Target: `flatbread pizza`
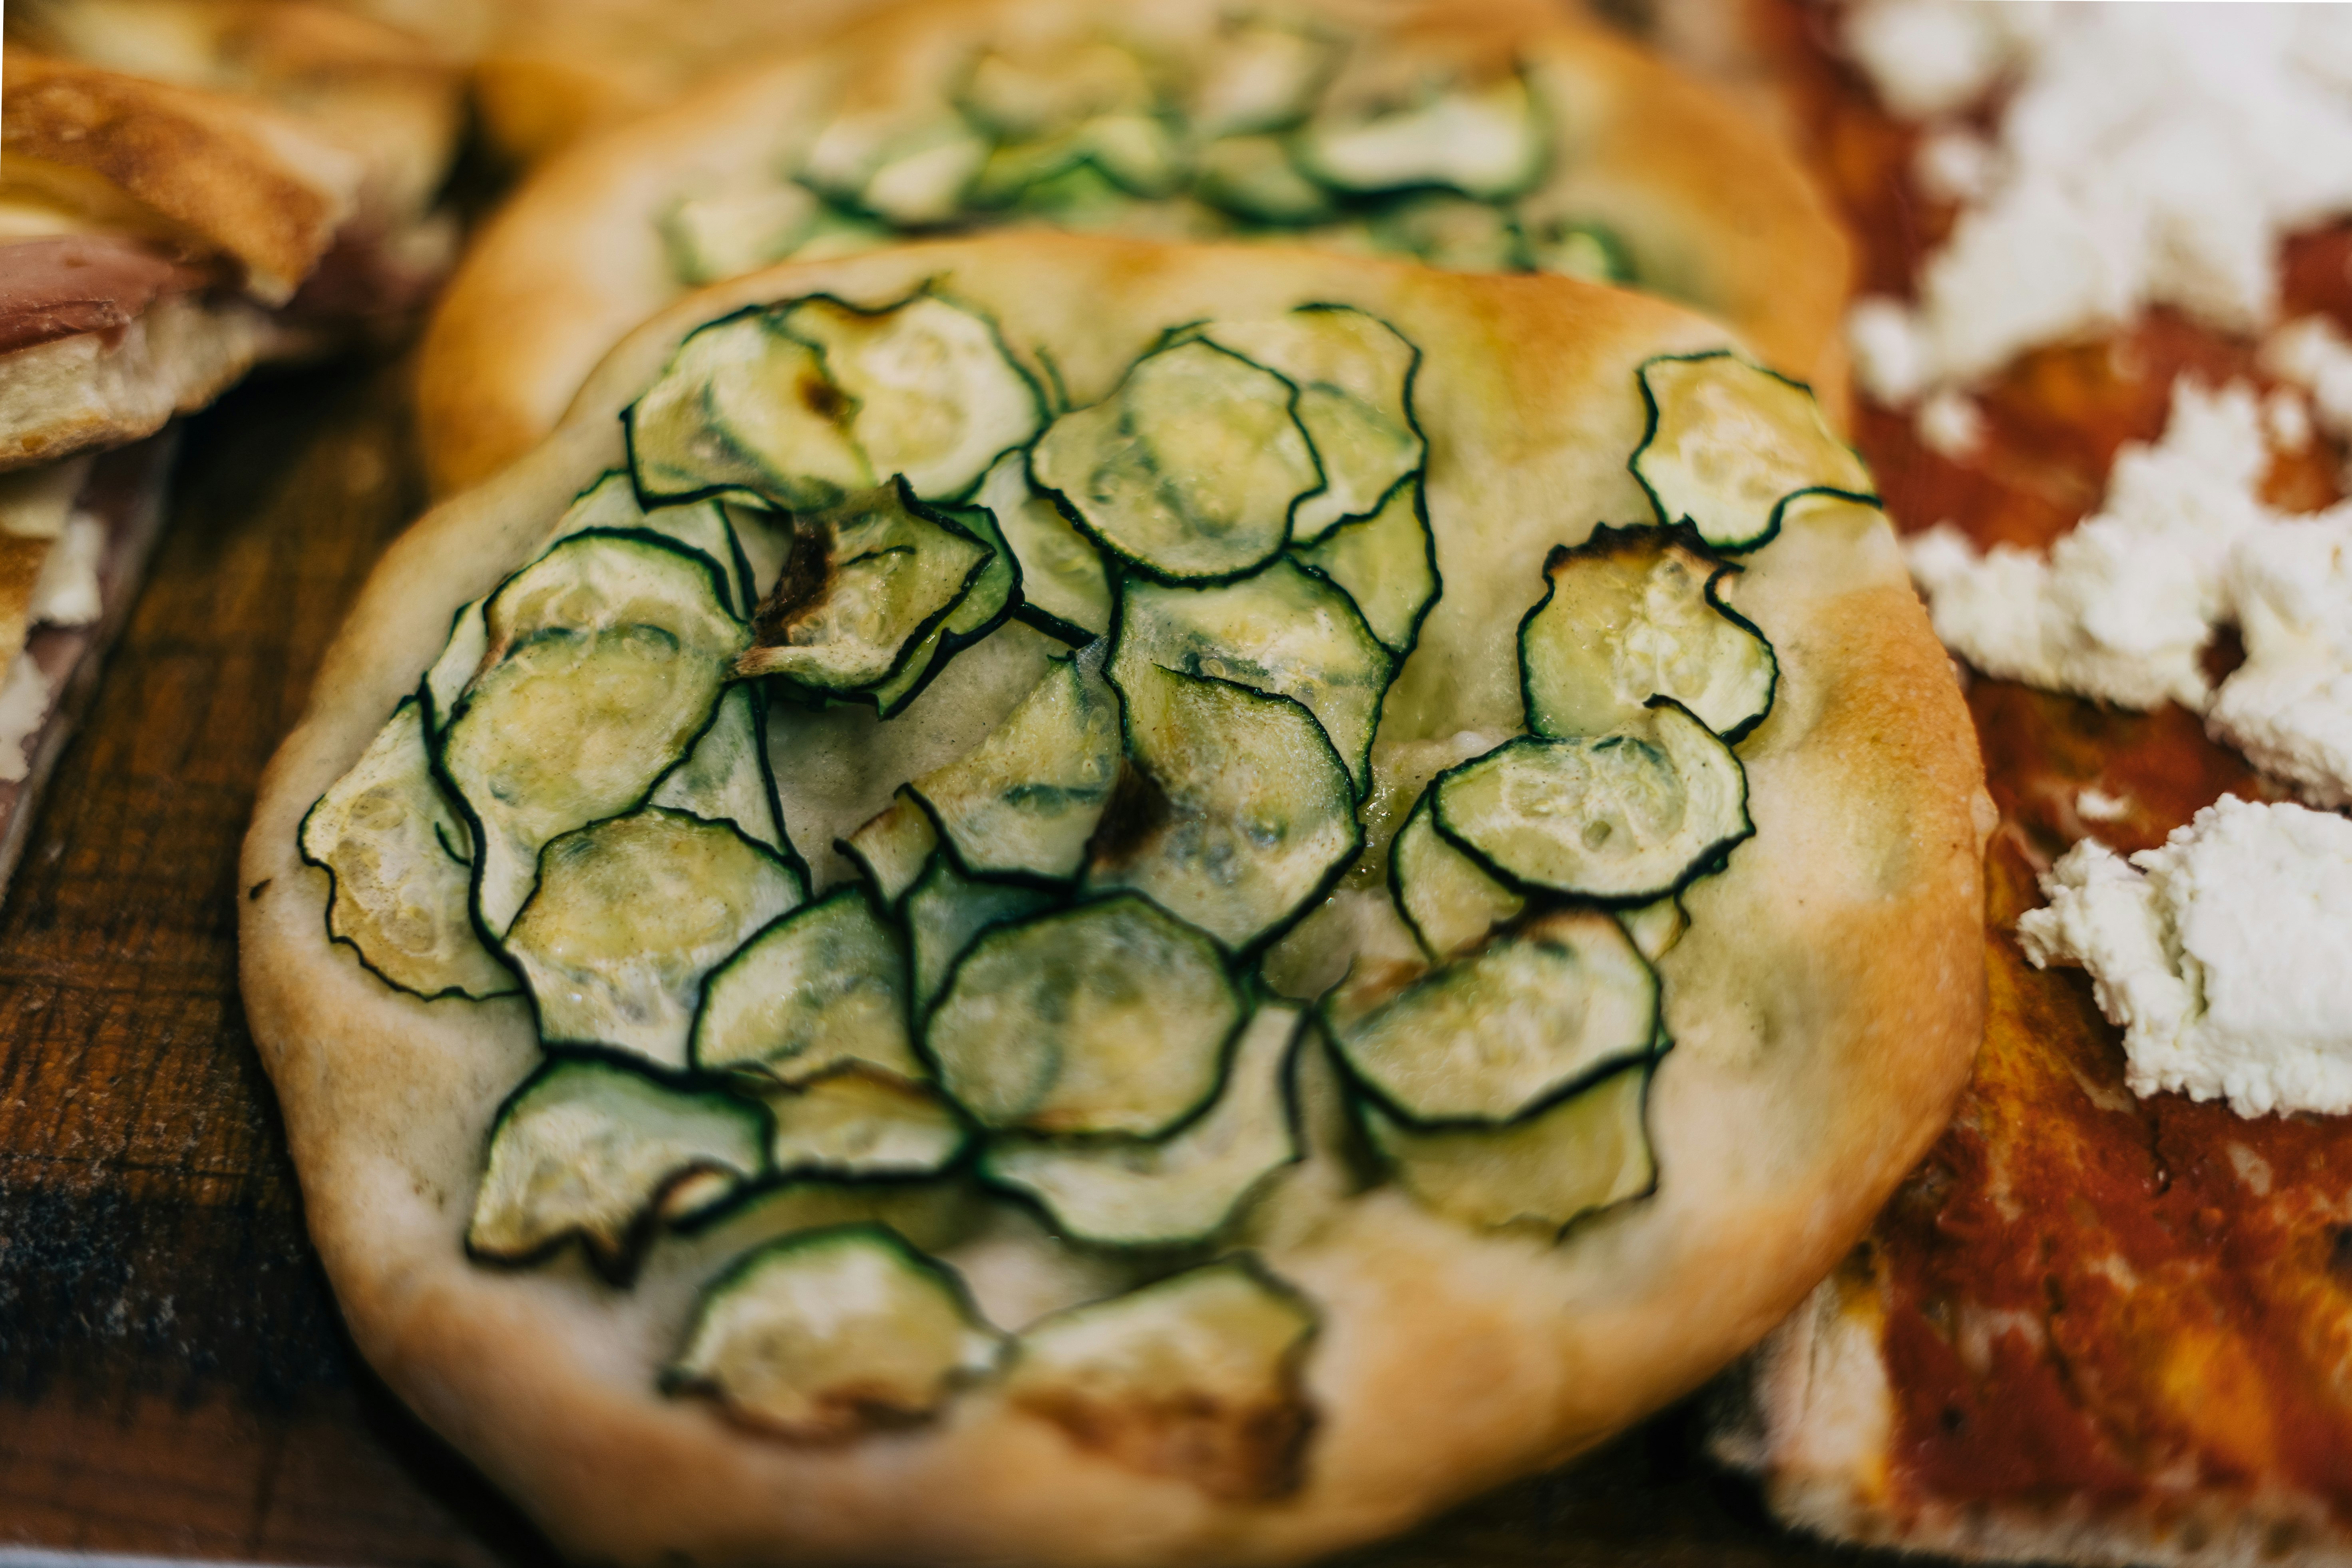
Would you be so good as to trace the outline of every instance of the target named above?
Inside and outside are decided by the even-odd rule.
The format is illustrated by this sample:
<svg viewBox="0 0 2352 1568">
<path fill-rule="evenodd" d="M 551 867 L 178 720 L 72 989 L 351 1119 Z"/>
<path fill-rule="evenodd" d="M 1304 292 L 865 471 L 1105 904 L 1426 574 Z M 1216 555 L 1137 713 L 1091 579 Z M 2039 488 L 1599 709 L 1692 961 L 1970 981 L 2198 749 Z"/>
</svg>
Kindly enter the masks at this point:
<svg viewBox="0 0 2352 1568">
<path fill-rule="evenodd" d="M 1395 1531 L 1479 1489 L 1570 1457 L 1711 1374 L 1811 1289 L 1943 1122 L 1981 1027 L 1981 776 L 1962 706 L 1859 467 L 1802 390 L 1732 351 L 1722 329 L 1661 301 L 1567 279 L 1479 277 L 1328 255 L 1028 233 L 787 266 L 695 296 L 619 347 L 552 438 L 500 478 L 428 513 L 377 569 L 265 782 L 241 866 L 241 970 L 247 1016 L 283 1106 L 312 1231 L 358 1346 L 396 1390 L 574 1553 L 609 1562 L 1292 1563 Z"/>
<path fill-rule="evenodd" d="M 442 493 L 488 476 L 549 431 L 600 356 L 646 315 L 691 289 L 779 261 L 992 226 L 1047 226 L 1180 238 L 1255 237 L 1493 271 L 1559 271 L 1632 283 L 1716 315 L 1767 362 L 1806 378 L 1842 423 L 1846 377 L 1837 324 L 1850 279 L 1846 242 L 1804 177 L 1765 132 L 1628 42 L 1535 0 L 1409 5 L 1324 0 L 1305 7 L 1236 8 L 1216 0 L 928 0 L 892 10 L 697 90 L 688 101 L 595 139 L 542 167 L 481 235 L 437 310 L 419 369 L 421 431 L 430 480 Z"/>
</svg>

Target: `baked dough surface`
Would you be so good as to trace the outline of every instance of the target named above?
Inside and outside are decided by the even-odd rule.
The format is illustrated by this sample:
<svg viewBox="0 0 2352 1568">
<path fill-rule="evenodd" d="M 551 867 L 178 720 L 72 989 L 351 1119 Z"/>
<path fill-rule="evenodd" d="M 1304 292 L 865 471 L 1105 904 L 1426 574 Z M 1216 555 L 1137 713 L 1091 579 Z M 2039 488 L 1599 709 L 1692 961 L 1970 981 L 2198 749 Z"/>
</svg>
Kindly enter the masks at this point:
<svg viewBox="0 0 2352 1568">
<path fill-rule="evenodd" d="M 551 429 L 590 370 L 628 330 L 682 293 L 659 229 L 660 218 L 684 193 L 730 189 L 799 155 L 840 105 L 893 99 L 911 81 L 951 86 L 966 58 L 991 37 L 1123 28 L 1191 35 L 1232 8 L 1218 0 L 933 0 L 887 11 L 814 49 L 793 52 L 699 88 L 688 101 L 584 142 L 543 166 L 476 239 L 436 311 L 420 361 L 421 440 L 436 494 L 480 482 Z M 1841 323 L 1852 271 L 1846 238 L 1806 176 L 1769 133 L 1704 88 L 1591 23 L 1570 20 L 1546 0 L 1317 0 L 1306 10 L 1384 36 L 1395 58 L 1489 64 L 1516 55 L 1551 116 L 1552 169 L 1523 205 L 1608 225 L 1624 242 L 1645 286 L 1722 320 L 1762 362 L 1814 384 L 1834 423 L 1843 423 L 1847 388 Z M 1169 203 L 1142 206 L 1138 221 L 1172 226 L 1156 237 L 1187 237 Z"/>
<path fill-rule="evenodd" d="M 1475 1233 L 1421 1209 L 1391 1185 L 1360 1192 L 1332 1152 L 1330 1085 L 1306 1075 L 1311 1155 L 1255 1201 L 1238 1237 L 1323 1314 L 1305 1374 L 1317 1418 L 1298 1490 L 1244 1502 L 1121 1468 L 979 1385 L 931 1426 L 828 1448 L 798 1447 L 730 1426 L 709 1403 L 655 1392 L 697 1289 L 741 1249 L 790 1224 L 789 1200 L 655 1249 L 633 1289 L 599 1284 L 574 1258 L 519 1272 L 469 1263 L 462 1247 L 492 1112 L 538 1057 L 522 1003 L 424 1002 L 390 991 L 325 935 L 326 876 L 298 858 L 297 825 L 438 652 L 454 609 L 529 559 L 570 497 L 623 456 L 617 416 L 691 328 L 746 304 L 820 292 L 879 305 L 928 280 L 993 312 L 1018 353 L 1050 353 L 1076 403 L 1098 398 L 1166 324 L 1345 301 L 1388 320 L 1425 352 L 1414 400 L 1429 441 L 1428 497 L 1446 590 L 1388 704 L 1378 762 L 1386 787 L 1414 740 L 1519 727 L 1511 626 L 1540 594 L 1546 549 L 1647 511 L 1625 464 L 1644 426 L 1634 367 L 1653 354 L 1719 346 L 1723 331 L 1666 303 L 1558 279 L 1471 277 L 1294 250 L 1195 248 L 1028 234 L 779 268 L 716 288 L 652 321 L 604 361 L 554 437 L 499 478 L 431 511 L 386 554 L 321 667 L 306 717 L 268 768 L 241 865 L 241 962 L 247 1015 L 282 1103 L 312 1231 L 359 1348 L 398 1392 L 577 1556 L 620 1563 L 806 1561 L 1165 1564 L 1293 1562 L 1396 1531 L 1482 1489 L 1569 1458 L 1705 1379 L 1766 1332 L 1835 1263 L 1944 1121 L 1982 1028 L 1981 771 L 1964 706 L 1881 516 L 1859 505 L 1814 511 L 1750 558 L 1736 601 L 1779 650 L 1781 694 L 1769 720 L 1739 744 L 1759 833 L 1685 895 L 1692 928 L 1659 963 L 1673 1039 L 1650 1093 L 1658 1189 L 1580 1225 L 1559 1244 Z M 943 1251 L 1006 1330 L 1102 1288 L 1036 1228 L 1007 1221 Z M 984 645 L 892 724 L 903 750 L 963 743 L 986 697 Z"/>
</svg>

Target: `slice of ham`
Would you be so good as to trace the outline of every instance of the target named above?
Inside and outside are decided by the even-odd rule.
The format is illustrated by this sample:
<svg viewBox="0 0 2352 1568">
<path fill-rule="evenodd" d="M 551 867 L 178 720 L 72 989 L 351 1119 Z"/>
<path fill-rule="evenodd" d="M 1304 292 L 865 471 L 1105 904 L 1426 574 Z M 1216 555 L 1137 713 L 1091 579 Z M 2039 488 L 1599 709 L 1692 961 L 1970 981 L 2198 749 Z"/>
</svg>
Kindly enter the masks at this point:
<svg viewBox="0 0 2352 1568">
<path fill-rule="evenodd" d="M 89 234 L 37 237 L 0 247 L 0 355 L 83 332 L 116 332 L 135 320 L 161 295 L 194 291 L 213 281 L 204 271 L 171 259 L 129 238 Z"/>
</svg>

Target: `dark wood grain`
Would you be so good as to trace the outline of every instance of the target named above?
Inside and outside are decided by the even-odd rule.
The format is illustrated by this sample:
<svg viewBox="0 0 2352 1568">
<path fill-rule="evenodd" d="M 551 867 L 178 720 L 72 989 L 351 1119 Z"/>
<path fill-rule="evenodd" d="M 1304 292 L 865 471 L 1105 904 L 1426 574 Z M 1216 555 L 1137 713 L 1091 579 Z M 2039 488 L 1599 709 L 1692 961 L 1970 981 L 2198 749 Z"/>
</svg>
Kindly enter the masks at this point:
<svg viewBox="0 0 2352 1568">
<path fill-rule="evenodd" d="M 372 563 L 419 505 L 400 366 L 266 381 L 245 388 L 189 426 L 171 500 L 173 521 L 82 732 L 62 759 L 0 921 L 0 1551 L 11 1544 L 365 1568 L 524 1568 L 551 1559 L 529 1526 L 375 1384 L 351 1349 L 303 1231 L 296 1180 L 236 995 L 234 861 L 262 765 L 297 715 L 323 647 Z M 1765 1565 L 1846 1560 L 1771 1528 L 1748 1490 L 1696 1458 L 1696 1417 L 1685 1407 L 1622 1438 L 1581 1467 L 1510 1489 L 1410 1538 L 1353 1559 L 1357 1568 L 1534 1564 Z"/>
</svg>

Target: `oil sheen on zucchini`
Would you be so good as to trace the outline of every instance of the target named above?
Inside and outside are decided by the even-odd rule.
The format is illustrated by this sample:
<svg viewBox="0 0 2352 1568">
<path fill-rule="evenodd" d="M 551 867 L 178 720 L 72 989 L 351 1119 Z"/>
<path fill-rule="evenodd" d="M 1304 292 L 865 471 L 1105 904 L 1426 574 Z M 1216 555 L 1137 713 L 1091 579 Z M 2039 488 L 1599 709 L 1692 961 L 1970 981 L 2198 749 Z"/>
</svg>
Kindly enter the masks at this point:
<svg viewBox="0 0 2352 1568">
<path fill-rule="evenodd" d="M 1661 522 L 1670 526 L 1687 523 L 1716 550 L 1746 551 L 1764 544 L 1779 531 L 1788 501 L 1801 493 L 1827 490 L 1876 504 L 1871 478 L 1858 456 L 1831 431 L 1809 388 L 1723 351 L 1685 356 L 1660 356 L 1640 368 L 1640 383 L 1650 414 L 1650 429 L 1632 459 L 1632 471 L 1651 496 Z"/>
<path fill-rule="evenodd" d="M 1057 418 L 1032 450 L 1032 480 L 1057 496 L 1071 520 L 1103 546 L 1148 574 L 1173 583 L 1235 578 L 1268 562 L 1289 542 L 1293 509 L 1324 483 L 1314 452 L 1296 416 L 1298 390 L 1284 377 L 1209 342 L 1191 338 L 1144 357 L 1106 401 Z"/>
<path fill-rule="evenodd" d="M 650 807 L 559 837 L 542 853 L 539 885 L 508 932 L 506 947 L 530 985 L 544 1041 L 618 1050 L 669 1069 L 684 1069 L 706 976 L 757 931 L 803 900 L 805 886 L 796 870 L 733 826 L 661 808 Z"/>
<path fill-rule="evenodd" d="M 828 1444 L 933 1416 L 964 1386 L 989 1373 L 1001 1353 L 1004 1339 L 981 1318 L 960 1278 L 879 1226 L 852 1225 L 786 1236 L 746 1255 L 704 1290 L 682 1349 L 663 1375 L 669 1392 L 711 1394 L 731 1419 L 799 1441 Z"/>
<path fill-rule="evenodd" d="M 326 870 L 333 881 L 326 917 L 331 935 L 351 946 L 368 967 L 389 983 L 426 998 L 457 995 L 484 998 L 517 991 L 517 978 L 482 945 L 467 912 L 470 868 L 451 850 L 469 845 L 467 830 L 432 774 L 420 701 L 405 698 L 358 761 L 314 804 L 299 830 L 303 858 Z"/>
<path fill-rule="evenodd" d="M 1451 842 L 1509 885 L 1625 905 L 1644 904 L 1666 896 L 1719 865 L 1728 850 L 1752 834 L 1744 770 L 1731 749 L 1685 710 L 1669 701 L 1646 710 L 1638 721 L 1603 735 L 1560 740 L 1522 737 L 1442 774 L 1434 786 L 1434 826 Z"/>
<path fill-rule="evenodd" d="M 1646 1058 L 1628 1064 L 1502 1127 L 1417 1129 L 1388 1114 L 1374 1103 L 1363 1108 L 1367 1135 L 1407 1191 L 1427 1207 L 1482 1229 L 1526 1226 L 1554 1236 L 1584 1215 L 1648 1192 L 1655 1185 L 1656 1165 L 1643 1119 L 1653 1063 Z"/>
<path fill-rule="evenodd" d="M 761 928 L 708 976 L 691 1034 L 691 1058 L 697 1068 L 739 1074 L 792 1085 L 856 1062 L 908 1079 L 926 1076 L 908 1037 L 908 976 L 899 935 L 861 888 L 847 885 Z"/>
<path fill-rule="evenodd" d="M 1212 1106 L 1181 1130 L 1160 1140 L 1097 1139 L 1076 1142 L 1006 1136 L 992 1142 L 982 1160 L 982 1174 L 1001 1186 L 1030 1195 L 1048 1213 L 1058 1232 L 1090 1243 L 1125 1247 L 1163 1247 L 1207 1242 L 1268 1174 L 1300 1156 L 1286 1079 L 1305 1010 L 1296 1003 L 1262 1004 L 1235 1043 L 1225 1084 Z"/>
<path fill-rule="evenodd" d="M 1276 936 L 1324 892 L 1362 845 L 1352 788 L 1345 765 L 1308 709 L 1287 698 L 1212 678 L 1188 676 L 1137 658 L 1115 661 L 1111 676 L 1122 698 L 1131 769 L 1095 839 L 1084 885 L 1088 890 L 1134 889 L 1238 952 Z"/>
<path fill-rule="evenodd" d="M 699 738 L 713 716 L 730 665 L 748 641 L 746 627 L 726 609 L 717 572 L 708 558 L 650 534 L 587 532 L 562 540 L 502 585 L 485 606 L 486 646 L 479 670 L 467 685 L 440 741 L 439 765 L 476 826 L 475 894 L 477 915 L 492 937 L 502 937 L 534 883 L 541 847 L 562 833 L 633 808 Z"/>
<path fill-rule="evenodd" d="M 1583 546 L 1556 549 L 1546 563 L 1547 595 L 1521 624 L 1518 645 L 1528 726 L 1539 734 L 1559 739 L 1607 733 L 1636 721 L 1654 697 L 1671 697 L 1727 741 L 1737 742 L 1764 718 L 1771 704 L 1778 671 L 1772 650 L 1753 626 L 1729 610 L 1718 592 L 1734 569 L 1706 560 L 1662 530 L 1600 528 Z"/>
<path fill-rule="evenodd" d="M 610 1279 L 626 1279 L 656 1221 L 685 1219 L 762 1173 L 769 1126 L 758 1105 L 723 1094 L 677 1089 L 612 1061 L 564 1059 L 544 1064 L 500 1109 L 493 1127 L 487 1169 L 476 1200 L 466 1244 L 474 1256 L 512 1262 L 529 1261 L 576 1235 L 594 1265 Z"/>
<path fill-rule="evenodd" d="M 1394 1114 L 1417 1125 L 1507 1122 L 1604 1068 L 1647 1055 L 1656 1028 L 1658 980 L 1614 918 L 1594 910 L 1567 910 L 1534 920 L 1465 957 L 1439 965 L 1389 995 L 1340 994 L 1325 1003 L 1325 1022 L 1339 1055 L 1356 1079 Z"/>
<path fill-rule="evenodd" d="M 1235 1500 L 1274 1500 L 1294 1489 L 1315 1414 L 1302 1378 L 1303 1363 L 1318 1325 L 1313 1307 L 1250 1257 L 1241 1256 L 1189 1269 L 1137 1290 L 1050 1316 L 1024 1331 L 1004 1378 L 1004 1397 L 1016 1408 L 1063 1427 L 1089 1453 L 1139 1472 L 1183 1479 L 1213 1497 Z"/>
<path fill-rule="evenodd" d="M 1244 1016 L 1242 998 L 1213 942 L 1139 897 L 1110 897 L 985 931 L 964 951 L 927 1024 L 926 1044 L 945 1090 L 985 1129 L 1047 1133 L 1113 1133 L 1150 1138 L 1169 1130 L 1207 1105 L 1225 1073 L 1228 1046 Z"/>
</svg>

